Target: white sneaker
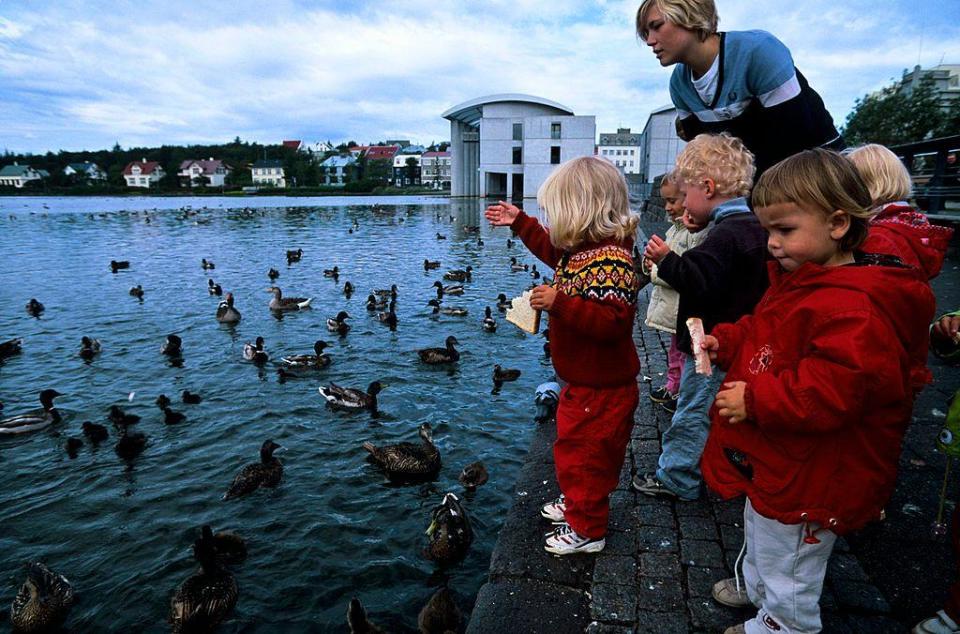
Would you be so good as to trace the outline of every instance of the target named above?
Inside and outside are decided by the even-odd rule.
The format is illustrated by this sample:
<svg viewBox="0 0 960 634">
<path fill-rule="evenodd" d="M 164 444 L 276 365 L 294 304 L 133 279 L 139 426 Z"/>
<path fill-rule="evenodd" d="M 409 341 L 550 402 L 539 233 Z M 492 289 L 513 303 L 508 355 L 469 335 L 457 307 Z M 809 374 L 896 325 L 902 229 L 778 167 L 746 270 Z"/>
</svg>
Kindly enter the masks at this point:
<svg viewBox="0 0 960 634">
<path fill-rule="evenodd" d="M 561 524 L 565 522 L 564 514 L 565 510 L 565 497 L 561 494 L 558 498 L 544 505 L 541 509 L 541 516 L 555 524 Z"/>
<path fill-rule="evenodd" d="M 602 551 L 605 546 L 605 538 L 593 539 L 579 535 L 568 525 L 564 524 L 557 528 L 545 541 L 545 550 L 556 555 L 565 555 L 577 553 L 593 553 Z"/>
<path fill-rule="evenodd" d="M 956 623 L 941 609 L 935 615 L 920 622 L 911 630 L 912 634 L 952 634 L 960 632 L 960 626 Z"/>
</svg>

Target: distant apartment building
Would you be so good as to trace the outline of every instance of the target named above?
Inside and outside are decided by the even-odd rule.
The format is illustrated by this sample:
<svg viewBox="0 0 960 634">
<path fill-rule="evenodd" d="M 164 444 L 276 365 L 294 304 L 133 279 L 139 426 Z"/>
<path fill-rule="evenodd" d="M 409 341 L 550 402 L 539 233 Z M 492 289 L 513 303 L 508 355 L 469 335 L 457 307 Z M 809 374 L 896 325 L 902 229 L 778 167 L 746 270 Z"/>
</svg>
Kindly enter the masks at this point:
<svg viewBox="0 0 960 634">
<path fill-rule="evenodd" d="M 251 168 L 253 184 L 259 186 L 266 186 L 278 188 L 285 188 L 286 184 L 284 168 L 281 160 L 273 159 L 268 160 L 260 160 L 254 163 Z"/>
<path fill-rule="evenodd" d="M 323 175 L 323 181 L 325 185 L 340 186 L 352 180 L 357 163 L 357 159 L 350 155 L 344 156 L 333 156 L 329 157 L 320 164 Z"/>
<path fill-rule="evenodd" d="M 183 184 L 193 187 L 199 186 L 220 187 L 224 185 L 226 176 L 230 174 L 232 168 L 220 160 L 216 160 L 211 157 L 207 160 L 189 159 L 182 162 L 179 168 L 178 174 Z"/>
<path fill-rule="evenodd" d="M 421 179 L 421 157 L 423 152 L 423 148 L 418 146 L 410 146 L 399 151 L 394 155 L 393 162 L 393 182 L 396 187 L 402 187 L 414 185 L 416 186 L 420 185 Z"/>
<path fill-rule="evenodd" d="M 63 170 L 64 176 L 72 177 L 89 182 L 98 181 L 107 181 L 107 173 L 100 168 L 96 163 L 88 162 L 82 162 L 78 163 L 69 163 Z"/>
<path fill-rule="evenodd" d="M 936 94 L 941 108 L 945 110 L 949 108 L 960 99 L 960 64 L 942 64 L 930 69 L 922 69 L 919 65 L 909 72 L 904 71 L 899 87 L 899 91 L 907 96 L 911 95 L 914 89 L 923 81 L 930 81 L 933 89 Z"/>
<path fill-rule="evenodd" d="M 423 186 L 428 186 L 438 190 L 449 190 L 451 185 L 451 153 L 448 151 L 430 151 L 424 153 L 421 157 L 420 165 L 421 167 L 421 182 Z"/>
<path fill-rule="evenodd" d="M 632 133 L 630 128 L 618 128 L 617 133 L 600 133 L 597 154 L 613 163 L 625 174 L 641 174 L 642 140 L 642 133 Z"/>
<path fill-rule="evenodd" d="M 127 187 L 148 188 L 157 183 L 165 176 L 165 172 L 159 162 L 153 161 L 148 161 L 144 158 L 139 162 L 134 161 L 127 164 L 123 171 L 123 176 L 126 182 Z"/>
<path fill-rule="evenodd" d="M 46 170 L 38 169 L 25 165 L 20 165 L 17 161 L 10 165 L 4 166 L 0 171 L 0 187 L 9 187 L 22 188 L 28 183 L 32 181 L 38 181 L 50 176 Z"/>
<path fill-rule="evenodd" d="M 366 150 L 363 156 L 365 164 L 362 178 L 372 180 L 387 184 L 393 181 L 393 159 L 401 147 L 397 144 L 387 145 L 369 146 Z"/>
<path fill-rule="evenodd" d="M 641 177 L 643 182 L 652 183 L 656 177 L 662 175 L 674 168 L 676 157 L 686 144 L 677 134 L 676 129 L 677 110 L 671 104 L 654 110 L 650 115 L 645 125 L 642 137 Z"/>
</svg>

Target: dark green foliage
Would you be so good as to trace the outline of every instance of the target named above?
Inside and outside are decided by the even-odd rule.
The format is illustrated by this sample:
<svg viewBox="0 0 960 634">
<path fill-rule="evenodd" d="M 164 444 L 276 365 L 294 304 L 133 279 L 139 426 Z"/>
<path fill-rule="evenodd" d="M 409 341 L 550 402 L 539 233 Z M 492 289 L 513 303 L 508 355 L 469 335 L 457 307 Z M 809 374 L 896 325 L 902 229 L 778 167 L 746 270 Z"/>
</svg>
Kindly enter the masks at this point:
<svg viewBox="0 0 960 634">
<path fill-rule="evenodd" d="M 865 143 L 877 143 L 889 146 L 918 141 L 958 133 L 949 131 L 958 127 L 955 114 L 953 124 L 949 123 L 950 114 L 941 110 L 932 81 L 924 78 L 909 96 L 901 88 L 901 82 L 897 81 L 874 94 L 858 99 L 854 108 L 847 117 L 843 133 L 848 145 L 857 145 Z M 956 104 L 951 112 L 958 112 Z"/>
</svg>

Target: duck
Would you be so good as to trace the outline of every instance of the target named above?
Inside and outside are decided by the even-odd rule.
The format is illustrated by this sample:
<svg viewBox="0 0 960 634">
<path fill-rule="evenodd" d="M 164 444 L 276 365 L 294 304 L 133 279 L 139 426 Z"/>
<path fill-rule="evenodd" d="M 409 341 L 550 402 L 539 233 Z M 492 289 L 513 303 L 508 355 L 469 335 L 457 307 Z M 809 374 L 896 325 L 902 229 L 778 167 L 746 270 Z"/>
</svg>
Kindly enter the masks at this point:
<svg viewBox="0 0 960 634">
<path fill-rule="evenodd" d="M 555 382 L 546 382 L 537 387 L 535 393 L 535 403 L 536 407 L 535 422 L 540 423 L 544 423 L 549 421 L 554 417 L 559 401 L 561 389 L 560 385 Z"/>
<path fill-rule="evenodd" d="M 424 270 L 427 271 L 440 268 L 441 263 L 439 260 L 435 261 L 431 261 L 425 258 L 424 263 Z"/>
<path fill-rule="evenodd" d="M 462 613 L 456 604 L 451 593 L 448 588 L 442 587 L 434 593 L 418 614 L 418 631 L 424 634 L 444 634 L 448 632 L 459 632 L 462 619 Z"/>
<path fill-rule="evenodd" d="M 322 351 L 330 345 L 325 341 L 317 340 L 314 345 L 314 355 L 291 355 L 280 358 L 285 365 L 296 368 L 320 368 L 328 366 L 332 361 L 331 357 Z"/>
<path fill-rule="evenodd" d="M 221 565 L 230 566 L 235 566 L 241 564 L 246 560 L 248 553 L 245 540 L 239 535 L 230 531 L 219 531 L 214 534 L 210 526 L 202 526 L 202 537 L 208 540 L 212 540 L 217 560 Z"/>
<path fill-rule="evenodd" d="M 468 265 L 465 270 L 452 270 L 448 271 L 443 275 L 443 279 L 450 281 L 460 282 L 471 281 L 472 267 Z"/>
<path fill-rule="evenodd" d="M 0 359 L 4 359 L 22 353 L 22 338 L 16 338 L 0 343 Z"/>
<path fill-rule="evenodd" d="M 545 358 L 549 359 L 551 358 L 550 343 L 550 339 L 549 328 L 545 328 L 542 334 L 545 340 L 543 347 Z"/>
<path fill-rule="evenodd" d="M 295 311 L 309 307 L 312 298 L 308 298 L 292 297 L 284 298 L 279 287 L 274 286 L 267 289 L 267 291 L 273 293 L 274 297 L 269 304 L 270 311 Z"/>
<path fill-rule="evenodd" d="M 201 262 L 202 269 L 205 270 L 210 270 L 215 269 L 215 265 L 212 261 L 208 261 L 204 257 Z"/>
<path fill-rule="evenodd" d="M 101 343 L 96 339 L 92 339 L 87 336 L 83 336 L 81 339 L 81 347 L 79 351 L 79 356 L 83 359 L 88 361 L 92 359 L 101 352 Z"/>
<path fill-rule="evenodd" d="M 477 246 L 479 247 L 483 247 L 485 243 L 484 242 L 482 239 L 483 238 L 478 237 L 477 240 Z"/>
<path fill-rule="evenodd" d="M 234 299 L 233 294 L 228 292 L 224 300 L 219 303 L 216 313 L 216 320 L 220 323 L 233 324 L 237 323 L 241 320 L 242 316 L 239 310 L 234 307 Z"/>
<path fill-rule="evenodd" d="M 192 393 L 188 390 L 183 390 L 181 395 L 183 403 L 188 404 L 198 404 L 202 402 L 202 398 L 199 394 Z"/>
<path fill-rule="evenodd" d="M 181 634 L 185 632 L 212 632 L 228 616 L 235 606 L 238 596 L 238 588 L 235 578 L 225 567 L 218 562 L 215 542 L 211 534 L 208 538 L 209 527 L 205 527 L 203 536 L 194 542 L 193 555 L 201 567 L 179 585 L 171 599 L 169 620 L 174 634 Z"/>
<path fill-rule="evenodd" d="M 208 278 L 208 291 L 210 295 L 218 296 L 222 296 L 222 287 L 218 284 L 216 284 L 212 278 Z"/>
<path fill-rule="evenodd" d="M 493 379 L 495 383 L 499 383 L 517 380 L 521 374 L 520 369 L 504 369 L 498 364 L 494 366 L 493 373 Z"/>
<path fill-rule="evenodd" d="M 465 466 L 458 477 L 459 482 L 468 490 L 474 490 L 488 481 L 489 475 L 487 470 L 483 462 L 478 461 Z"/>
<path fill-rule="evenodd" d="M 264 348 L 264 339 L 258 336 L 254 343 L 247 342 L 244 346 L 243 351 L 243 357 L 245 360 L 260 364 L 266 363 L 269 359 L 269 355 Z"/>
<path fill-rule="evenodd" d="M 276 280 L 280 275 L 279 271 L 271 267 L 268 272 L 268 278 L 269 278 L 271 282 Z"/>
<path fill-rule="evenodd" d="M 65 621 L 75 601 L 75 595 L 72 585 L 66 577 L 53 571 L 41 562 L 33 562 L 26 565 L 27 579 L 21 586 L 10 607 L 10 621 L 15 632 L 31 632 L 58 631 Z"/>
<path fill-rule="evenodd" d="M 129 269 L 130 265 L 129 261 L 119 261 L 111 260 L 110 264 L 111 272 L 115 273 L 123 269 Z"/>
<path fill-rule="evenodd" d="M 332 278 L 336 279 L 339 275 L 339 271 L 338 266 L 335 266 L 331 269 L 325 269 L 323 273 L 324 277 Z"/>
<path fill-rule="evenodd" d="M 444 286 L 441 281 L 437 281 L 432 285 L 437 288 L 437 292 L 438 298 L 442 298 L 442 295 L 462 295 L 464 292 L 464 285 L 458 284 Z"/>
<path fill-rule="evenodd" d="M 147 442 L 146 436 L 142 433 L 130 433 L 125 426 L 120 428 L 120 436 L 114 448 L 118 456 L 127 461 L 131 460 L 141 453 L 145 447 Z"/>
<path fill-rule="evenodd" d="M 358 411 L 367 409 L 374 413 L 378 412 L 378 405 L 377 396 L 387 385 L 377 381 L 373 381 L 366 392 L 355 388 L 344 388 L 331 382 L 327 387 L 321 386 L 317 389 L 331 407 L 351 411 Z"/>
<path fill-rule="evenodd" d="M 488 305 L 485 309 L 485 315 L 482 321 L 482 327 L 483 331 L 490 333 L 495 332 L 497 328 L 497 324 L 496 320 L 492 317 L 492 313 L 491 309 Z"/>
<path fill-rule="evenodd" d="M 457 338 L 451 335 L 446 338 L 445 343 L 446 348 L 432 348 L 422 349 L 418 351 L 418 355 L 421 361 L 428 364 L 439 364 L 452 363 L 458 361 L 460 357 L 459 353 L 453 346 L 459 344 Z"/>
<path fill-rule="evenodd" d="M 398 321 L 395 311 L 395 304 L 391 302 L 390 309 L 386 312 L 378 312 L 377 317 L 378 321 L 387 324 L 392 331 L 396 328 Z"/>
<path fill-rule="evenodd" d="M 506 244 L 507 248 L 511 248 L 514 246 L 514 242 L 512 239 L 508 238 L 506 242 Z"/>
<path fill-rule="evenodd" d="M 497 307 L 500 312 L 505 312 L 507 309 L 512 308 L 512 300 L 507 299 L 506 295 L 504 293 L 500 293 L 497 298 Z"/>
<path fill-rule="evenodd" d="M 167 356 L 174 357 L 178 357 L 182 355 L 182 341 L 180 337 L 174 334 L 169 334 L 161 348 L 161 353 Z"/>
<path fill-rule="evenodd" d="M 273 455 L 276 450 L 283 448 L 271 439 L 267 439 L 261 445 L 259 462 L 246 465 L 238 472 L 222 499 L 226 500 L 248 494 L 261 487 L 275 487 L 281 482 L 283 471 L 283 464 Z"/>
<path fill-rule="evenodd" d="M 438 232 L 436 234 L 436 239 L 439 240 L 445 240 L 446 238 L 446 236 L 441 234 Z"/>
<path fill-rule="evenodd" d="M 529 268 L 527 264 L 519 264 L 516 257 L 511 257 L 510 262 L 510 267 L 512 272 L 528 271 Z"/>
<path fill-rule="evenodd" d="M 537 264 L 533 264 L 530 273 L 532 278 L 535 279 L 539 279 L 541 275 L 539 271 L 537 270 L 536 265 Z"/>
<path fill-rule="evenodd" d="M 65 445 L 65 449 L 68 455 L 71 459 L 76 458 L 78 450 L 83 447 L 83 442 L 81 439 L 74 437 L 68 437 Z"/>
<path fill-rule="evenodd" d="M 163 409 L 164 413 L 164 423 L 168 425 L 173 425 L 181 423 L 185 421 L 186 417 L 183 413 L 177 412 L 167 407 Z"/>
<path fill-rule="evenodd" d="M 343 292 L 347 299 L 351 299 L 350 298 L 354 292 L 355 288 L 350 281 L 346 281 L 343 288 Z"/>
<path fill-rule="evenodd" d="M 454 563 L 462 559 L 465 555 L 473 540 L 473 535 L 468 516 L 459 499 L 455 494 L 449 492 L 444 495 L 442 502 L 433 510 L 431 522 L 427 529 L 428 543 L 423 553 L 426 557 L 442 565 Z"/>
<path fill-rule="evenodd" d="M 162 410 L 166 408 L 171 404 L 171 400 L 164 394 L 160 394 L 157 398 L 155 402 L 158 408 Z"/>
<path fill-rule="evenodd" d="M 384 634 L 384 630 L 369 621 L 365 610 L 359 598 L 353 597 L 349 604 L 347 614 L 347 620 L 350 634 Z"/>
<path fill-rule="evenodd" d="M 39 317 L 41 313 L 45 310 L 45 306 L 40 302 L 34 298 L 31 298 L 25 306 L 27 313 L 34 317 Z"/>
<path fill-rule="evenodd" d="M 389 289 L 379 289 L 373 290 L 373 294 L 381 298 L 390 296 L 393 299 L 395 299 L 398 293 L 398 288 L 396 284 L 392 284 Z"/>
<path fill-rule="evenodd" d="M 19 415 L 0 420 L 0 435 L 8 435 L 24 433 L 45 428 L 53 423 L 61 421 L 61 416 L 53 403 L 53 399 L 64 395 L 52 389 L 45 389 L 39 393 L 39 398 L 42 408 L 31 410 Z"/>
<path fill-rule="evenodd" d="M 108 418 L 117 428 L 126 427 L 130 425 L 139 423 L 141 419 L 138 415 L 126 413 L 118 405 L 112 405 L 109 410 L 108 414 Z"/>
<path fill-rule="evenodd" d="M 366 307 L 368 311 L 375 311 L 380 310 L 386 308 L 388 301 L 387 299 L 378 300 L 376 296 L 372 294 L 370 294 L 367 299 Z"/>
<path fill-rule="evenodd" d="M 286 250 L 286 258 L 289 264 L 295 262 L 299 262 L 302 258 L 303 251 L 300 247 L 296 250 Z"/>
<path fill-rule="evenodd" d="M 422 441 L 419 445 L 407 442 L 377 447 L 370 442 L 364 442 L 362 446 L 370 455 L 369 460 L 377 465 L 392 479 L 401 479 L 432 478 L 437 475 L 442 465 L 440 452 L 432 441 L 432 430 L 429 423 L 424 423 L 419 426 L 419 435 Z"/>
<path fill-rule="evenodd" d="M 144 296 L 144 292 L 141 285 L 138 284 L 137 286 L 133 287 L 129 290 L 129 295 L 137 298 L 142 301 Z"/>
<path fill-rule="evenodd" d="M 434 314 L 442 313 L 443 314 L 453 316 L 467 316 L 468 312 L 467 309 L 460 307 L 447 307 L 441 306 L 439 300 L 435 299 L 432 299 L 428 301 L 427 305 L 432 306 Z"/>
<path fill-rule="evenodd" d="M 345 311 L 340 311 L 335 317 L 327 319 L 327 327 L 329 331 L 336 332 L 341 336 L 346 335 L 351 326 L 344 321 L 351 316 Z"/>
<path fill-rule="evenodd" d="M 89 421 L 82 422 L 82 433 L 95 444 L 107 439 L 108 437 L 108 432 L 105 426 L 93 423 Z"/>
</svg>

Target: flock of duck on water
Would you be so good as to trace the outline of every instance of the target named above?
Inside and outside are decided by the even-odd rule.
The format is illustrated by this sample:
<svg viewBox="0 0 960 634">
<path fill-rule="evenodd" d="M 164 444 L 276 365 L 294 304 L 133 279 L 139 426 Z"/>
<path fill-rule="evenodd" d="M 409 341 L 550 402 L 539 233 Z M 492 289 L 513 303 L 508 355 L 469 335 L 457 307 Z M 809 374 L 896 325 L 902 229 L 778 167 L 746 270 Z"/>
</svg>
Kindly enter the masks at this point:
<svg viewBox="0 0 960 634">
<path fill-rule="evenodd" d="M 205 524 L 193 546 L 193 556 L 200 567 L 176 588 L 170 603 L 169 621 L 174 632 L 211 632 L 232 612 L 239 594 L 232 570 L 246 559 L 246 545 L 240 536 L 227 531 L 215 532 Z M 36 632 L 54 629 L 63 624 L 75 600 L 71 582 L 39 561 L 26 565 L 26 577 L 10 608 L 10 620 L 16 632 Z M 430 423 L 419 425 L 420 444 L 406 442 L 381 446 L 363 442 L 368 458 L 394 483 L 413 483 L 434 480 L 442 467 L 441 453 L 433 442 Z M 447 493 L 432 512 L 423 555 L 444 567 L 462 561 L 474 538 L 466 510 L 455 493 Z M 221 498 L 226 501 L 281 484 L 284 464 L 274 454 L 283 448 L 269 438 L 260 447 L 259 460 L 241 468 Z M 63 421 L 53 401 L 64 394 L 47 388 L 39 393 L 40 408 L 0 420 L 0 436 L 32 432 Z M 329 383 L 318 390 L 330 408 L 345 411 L 368 411 L 375 418 L 378 414 L 377 396 L 387 385 L 375 380 L 365 390 Z M 459 629 L 461 615 L 448 588 L 438 590 L 419 613 L 418 626 L 422 632 L 442 632 Z M 115 453 L 127 462 L 136 458 L 149 442 L 145 434 L 129 430 L 141 419 L 113 404 L 106 415 L 116 432 Z M 278 381 L 307 377 L 330 365 L 329 342 L 317 340 L 311 354 L 284 354 L 276 368 Z M 446 297 L 462 295 L 472 278 L 472 266 L 448 271 L 432 286 L 436 295 L 427 302 L 434 313 L 465 318 L 467 309 L 443 304 Z M 390 288 L 373 290 L 366 299 L 368 314 L 394 331 L 398 326 L 396 307 L 399 289 L 395 283 Z M 444 346 L 417 350 L 419 362 L 431 365 L 456 364 L 460 357 L 456 336 L 447 336 Z M 207 280 L 209 295 L 222 297 L 214 316 L 222 324 L 237 324 L 242 317 L 233 297 L 211 278 Z M 273 295 L 268 307 L 276 315 L 309 309 L 312 298 L 284 296 L 280 287 L 273 285 L 265 290 Z M 352 632 L 381 632 L 379 628 L 368 621 L 362 602 L 355 598 L 349 603 L 347 620 Z M 482 461 L 465 466 L 458 479 L 469 492 L 487 482 L 489 475 Z M 263 367 L 271 359 L 261 336 L 243 346 L 243 359 Z M 159 352 L 177 367 L 182 365 L 183 343 L 179 335 L 168 334 Z M 162 393 L 155 402 L 168 426 L 184 422 L 188 416 L 171 408 L 171 399 Z M 81 426 L 83 436 L 93 445 L 109 440 L 108 427 L 85 420 Z M 326 320 L 328 331 L 341 337 L 349 336 L 351 316 L 344 310 Z M 102 353 L 101 342 L 84 335 L 77 355 L 88 363 Z M 520 371 L 495 365 L 492 377 L 496 390 L 519 377 Z M 21 338 L 0 343 L 0 361 L 22 353 Z M 481 322 L 483 332 L 494 333 L 498 324 L 489 305 Z M 541 273 L 511 257 L 511 272 L 528 272 L 535 281 Z M 34 297 L 26 305 L 26 313 L 39 319 L 46 307 Z M 80 437 L 68 437 L 65 449 L 73 458 L 84 443 Z M 180 399 L 187 405 L 199 404 L 203 397 L 184 389 Z M 302 248 L 285 252 L 288 267 L 303 259 Z M 110 261 L 112 273 L 131 268 L 129 261 Z M 495 305 L 500 312 L 509 308 L 511 301 L 501 292 Z M 336 266 L 323 272 L 324 277 L 339 281 L 340 269 Z M 144 302 L 143 287 L 137 284 L 128 294 Z M 424 259 L 424 271 L 438 270 L 442 263 Z M 342 290 L 348 300 L 355 291 L 354 286 L 346 280 Z M 200 263 L 205 271 L 215 270 L 215 264 L 205 258 Z M 281 274 L 272 267 L 266 274 L 273 284 Z M 480 227 L 465 227 L 466 232 L 478 233 Z M 355 219 L 351 232 L 360 227 Z M 438 232 L 437 240 L 447 239 Z"/>
</svg>

